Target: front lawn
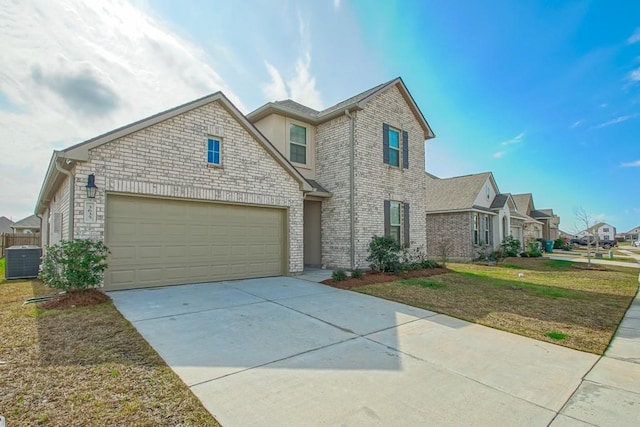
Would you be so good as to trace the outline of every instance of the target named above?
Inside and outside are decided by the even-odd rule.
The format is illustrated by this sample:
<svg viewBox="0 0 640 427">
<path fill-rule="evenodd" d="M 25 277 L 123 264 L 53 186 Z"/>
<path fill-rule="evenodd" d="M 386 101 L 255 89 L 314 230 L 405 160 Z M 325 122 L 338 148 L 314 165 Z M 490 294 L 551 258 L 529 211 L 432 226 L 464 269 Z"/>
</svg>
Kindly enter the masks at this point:
<svg viewBox="0 0 640 427">
<path fill-rule="evenodd" d="M 53 425 L 176 426 L 217 426 L 215 419 L 206 411 L 199 401 L 137 332 L 130 323 L 121 316 L 111 302 L 66 310 L 43 310 L 34 304 L 22 305 L 25 299 L 52 293 L 38 281 L 4 281 L 0 278 L 0 391 L 0 415 L 6 417 L 6 426 Z"/>
<path fill-rule="evenodd" d="M 638 270 L 629 268 L 607 266 L 606 271 L 599 271 L 574 268 L 571 262 L 542 259 L 510 258 L 498 266 L 485 266 L 473 264 L 449 264 L 452 273 L 422 278 L 413 278 L 358 287 L 356 291 L 400 302 L 473 322 L 580 350 L 600 354 L 604 352 L 637 290 L 638 284 Z"/>
</svg>

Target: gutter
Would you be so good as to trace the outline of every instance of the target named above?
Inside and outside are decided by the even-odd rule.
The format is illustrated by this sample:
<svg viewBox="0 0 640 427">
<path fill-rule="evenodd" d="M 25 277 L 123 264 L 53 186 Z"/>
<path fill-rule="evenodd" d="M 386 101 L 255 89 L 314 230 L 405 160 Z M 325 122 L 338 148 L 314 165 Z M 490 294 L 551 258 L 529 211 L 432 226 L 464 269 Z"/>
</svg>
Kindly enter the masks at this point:
<svg viewBox="0 0 640 427">
<path fill-rule="evenodd" d="M 352 272 L 355 268 L 355 215 L 354 211 L 355 201 L 355 175 L 354 171 L 355 169 L 354 138 L 354 121 L 355 119 L 351 114 L 348 109 L 345 109 L 344 113 L 350 120 L 350 133 L 349 138 L 350 142 L 349 147 L 350 145 L 350 264 Z"/>
<path fill-rule="evenodd" d="M 73 240 L 74 236 L 74 216 L 75 190 L 75 178 L 73 174 L 69 171 L 61 167 L 58 161 L 61 158 L 57 157 L 55 161 L 55 168 L 60 172 L 69 177 L 69 205 L 68 222 L 69 220 L 68 229 L 68 240 Z"/>
</svg>

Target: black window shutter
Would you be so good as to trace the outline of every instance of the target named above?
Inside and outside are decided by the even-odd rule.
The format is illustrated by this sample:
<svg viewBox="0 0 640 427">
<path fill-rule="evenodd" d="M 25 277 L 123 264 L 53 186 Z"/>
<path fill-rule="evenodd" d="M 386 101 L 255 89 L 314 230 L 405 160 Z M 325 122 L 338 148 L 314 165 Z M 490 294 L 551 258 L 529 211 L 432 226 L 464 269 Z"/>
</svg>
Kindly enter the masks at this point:
<svg viewBox="0 0 640 427">
<path fill-rule="evenodd" d="M 385 237 L 390 235 L 390 201 L 388 200 L 384 200 L 384 233 Z"/>
<path fill-rule="evenodd" d="M 389 164 L 389 125 L 385 123 L 383 123 L 383 161 L 385 164 Z"/>
<path fill-rule="evenodd" d="M 404 244 L 405 248 L 410 246 L 410 227 L 409 214 L 410 210 L 409 203 L 404 203 Z"/>
<path fill-rule="evenodd" d="M 403 163 L 402 167 L 404 168 L 408 168 L 409 166 L 409 157 L 408 136 L 408 132 L 404 131 L 402 133 L 402 147 Z"/>
</svg>

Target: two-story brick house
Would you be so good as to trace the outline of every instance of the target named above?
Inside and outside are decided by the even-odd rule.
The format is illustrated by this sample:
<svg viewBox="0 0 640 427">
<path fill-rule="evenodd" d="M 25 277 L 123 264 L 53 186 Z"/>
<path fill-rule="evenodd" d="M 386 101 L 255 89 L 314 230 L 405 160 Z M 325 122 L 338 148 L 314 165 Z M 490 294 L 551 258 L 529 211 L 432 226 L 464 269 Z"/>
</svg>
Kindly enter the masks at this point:
<svg viewBox="0 0 640 427">
<path fill-rule="evenodd" d="M 320 112 L 290 101 L 267 104 L 246 117 L 221 93 L 210 95 L 115 130 L 53 154 L 34 210 L 42 219 L 43 246 L 77 237 L 104 240 L 111 250 L 105 284 L 107 290 L 301 273 L 305 264 L 344 268 L 365 267 L 369 241 L 373 235 L 389 234 L 409 248 L 425 245 L 424 170 L 424 141 L 434 135 L 401 79 L 395 79 Z"/>
<path fill-rule="evenodd" d="M 300 173 L 306 177 L 317 190 L 317 194 L 309 194 L 304 201 L 305 223 L 305 264 L 347 268 L 366 267 L 369 244 L 373 235 L 390 235 L 405 247 L 413 249 L 426 246 L 424 193 L 425 189 L 425 140 L 435 136 L 402 80 L 398 78 L 373 88 L 322 111 L 316 111 L 290 100 L 266 104 L 248 115 L 248 119 L 288 158 Z"/>
</svg>

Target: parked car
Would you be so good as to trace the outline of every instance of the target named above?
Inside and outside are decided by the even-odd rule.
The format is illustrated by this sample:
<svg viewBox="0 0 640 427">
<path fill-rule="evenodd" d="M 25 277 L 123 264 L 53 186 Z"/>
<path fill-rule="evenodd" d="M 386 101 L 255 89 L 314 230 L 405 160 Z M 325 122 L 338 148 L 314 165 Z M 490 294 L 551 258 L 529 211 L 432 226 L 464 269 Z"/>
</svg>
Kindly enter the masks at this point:
<svg viewBox="0 0 640 427">
<path fill-rule="evenodd" d="M 577 245 L 586 246 L 588 243 L 586 239 L 580 238 L 572 238 L 574 239 L 570 239 L 569 244 L 573 244 Z"/>
<path fill-rule="evenodd" d="M 599 243 L 600 247 L 604 248 L 605 249 L 609 249 L 615 246 L 617 246 L 617 242 L 614 240 L 600 240 Z"/>
<path fill-rule="evenodd" d="M 640 247 L 640 240 L 633 242 L 633 246 L 638 247 Z"/>
</svg>

